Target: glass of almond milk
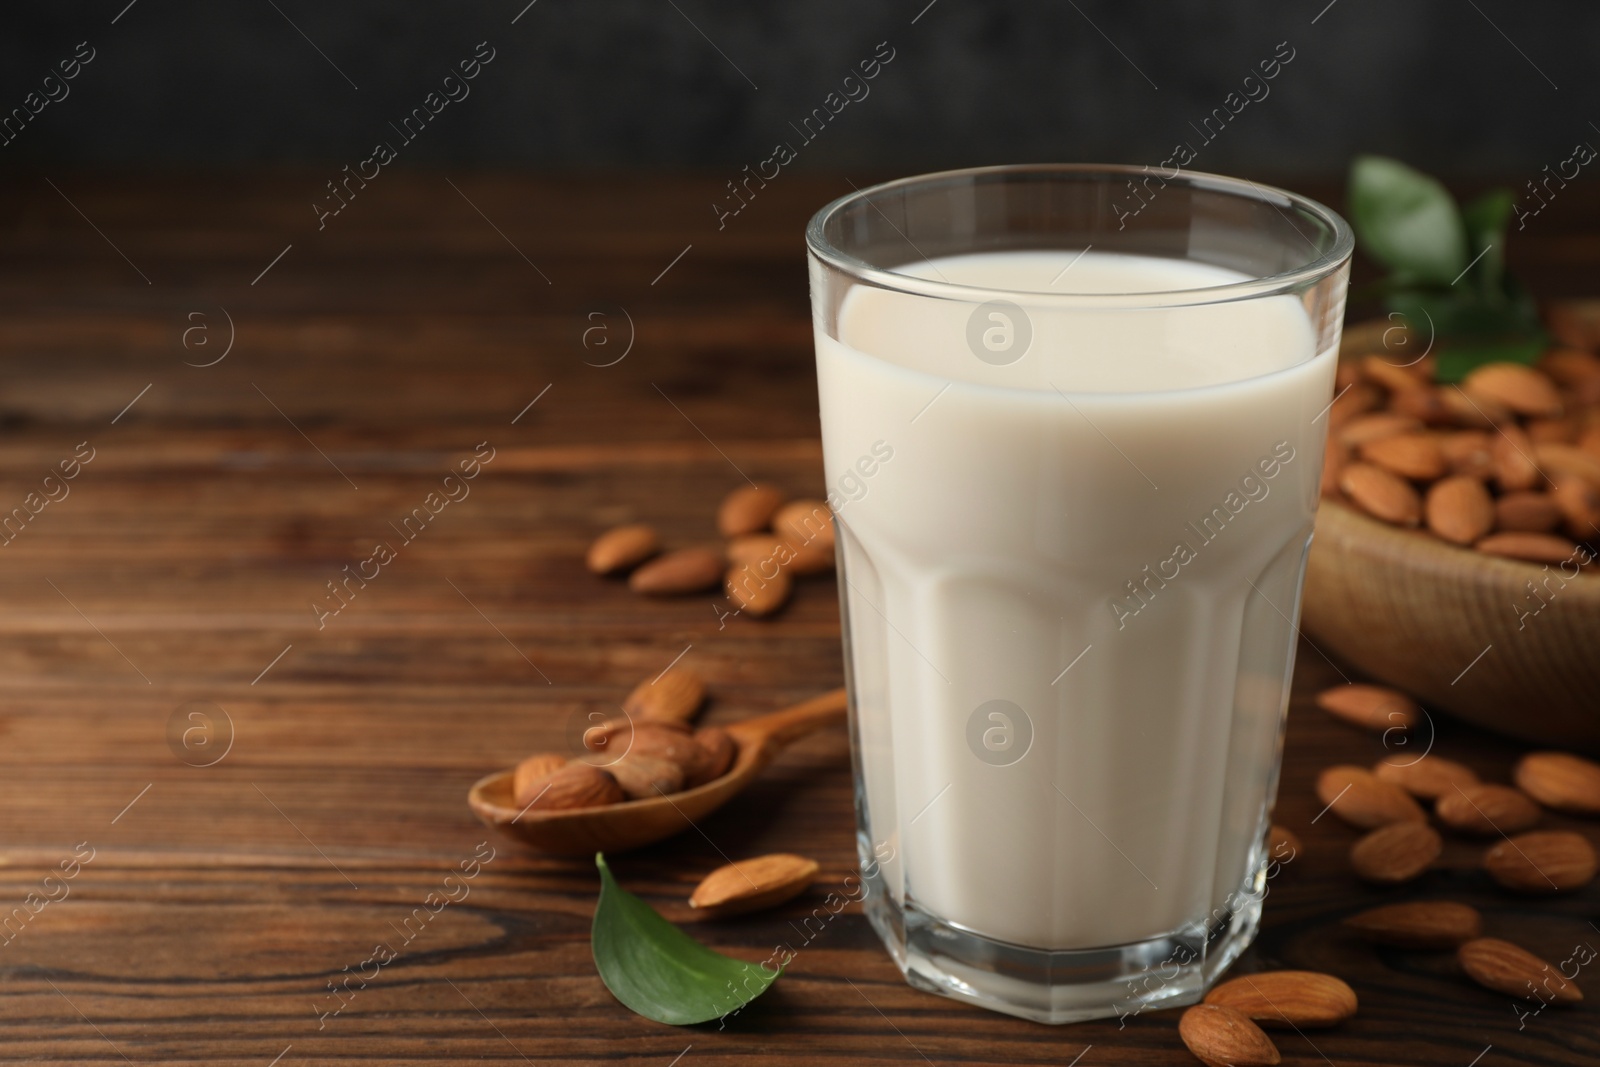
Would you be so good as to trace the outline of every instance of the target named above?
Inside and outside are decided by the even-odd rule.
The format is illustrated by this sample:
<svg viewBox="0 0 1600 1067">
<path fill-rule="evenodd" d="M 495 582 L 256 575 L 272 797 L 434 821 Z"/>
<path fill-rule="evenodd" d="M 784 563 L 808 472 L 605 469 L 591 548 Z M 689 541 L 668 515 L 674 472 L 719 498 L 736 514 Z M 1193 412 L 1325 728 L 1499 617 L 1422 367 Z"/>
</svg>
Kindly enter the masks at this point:
<svg viewBox="0 0 1600 1067">
<path fill-rule="evenodd" d="M 869 918 L 913 986 L 1037 1021 L 1065 1022 L 1193 1003 L 1253 939 L 1270 876 L 1288 859 L 1266 845 L 1351 254 L 1351 230 L 1334 212 L 1301 196 L 1222 176 L 1134 167 L 1045 165 L 979 169 L 909 178 L 857 192 L 823 208 L 807 227 L 824 453 L 839 556 L 861 859 Z"/>
</svg>

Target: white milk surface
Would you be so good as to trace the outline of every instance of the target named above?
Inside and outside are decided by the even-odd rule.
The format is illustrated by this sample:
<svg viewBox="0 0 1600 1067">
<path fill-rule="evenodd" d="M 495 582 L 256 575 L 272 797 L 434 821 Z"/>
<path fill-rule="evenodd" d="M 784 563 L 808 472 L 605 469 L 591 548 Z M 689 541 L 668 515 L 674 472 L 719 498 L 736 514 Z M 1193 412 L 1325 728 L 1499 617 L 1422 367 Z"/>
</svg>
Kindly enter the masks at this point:
<svg viewBox="0 0 1600 1067">
<path fill-rule="evenodd" d="M 857 287 L 844 300 L 837 341 L 816 332 L 825 461 L 844 545 L 859 759 L 873 844 L 893 846 L 882 872 L 894 896 L 994 940 L 1064 950 L 1127 944 L 1182 930 L 1221 914 L 1248 878 L 1272 796 L 1304 554 L 1311 528 L 1335 354 L 1314 352 L 1314 330 L 1299 300 L 1280 296 L 1185 307 L 1171 291 L 1221 286 L 1243 277 L 1217 267 L 1165 259 L 1070 251 L 985 253 L 910 265 L 899 272 L 989 289 L 1026 309 L 1033 337 L 1025 355 L 1005 366 L 978 359 L 967 341 L 975 305 Z M 1138 310 L 1049 308 L 1032 293 L 1163 293 Z"/>
</svg>

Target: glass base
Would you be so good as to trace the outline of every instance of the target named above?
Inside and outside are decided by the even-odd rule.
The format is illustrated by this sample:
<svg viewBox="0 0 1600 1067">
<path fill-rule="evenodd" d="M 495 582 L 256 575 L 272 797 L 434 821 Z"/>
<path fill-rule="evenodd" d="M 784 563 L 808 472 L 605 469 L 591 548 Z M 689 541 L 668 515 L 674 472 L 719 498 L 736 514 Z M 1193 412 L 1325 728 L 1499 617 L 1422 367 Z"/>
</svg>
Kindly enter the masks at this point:
<svg viewBox="0 0 1600 1067">
<path fill-rule="evenodd" d="M 1141 942 L 1083 950 L 1043 950 L 1002 942 L 979 935 L 921 909 L 913 899 L 897 905 L 880 876 L 866 878 L 865 914 L 912 987 L 1036 1022 L 1055 1024 L 1114 1017 L 1125 1021 L 1149 1008 L 1162 1009 L 1198 1003 L 1209 987 L 1255 938 L 1263 901 L 1259 893 L 1234 896 L 1235 906 L 1220 910 L 1214 922 Z"/>
</svg>

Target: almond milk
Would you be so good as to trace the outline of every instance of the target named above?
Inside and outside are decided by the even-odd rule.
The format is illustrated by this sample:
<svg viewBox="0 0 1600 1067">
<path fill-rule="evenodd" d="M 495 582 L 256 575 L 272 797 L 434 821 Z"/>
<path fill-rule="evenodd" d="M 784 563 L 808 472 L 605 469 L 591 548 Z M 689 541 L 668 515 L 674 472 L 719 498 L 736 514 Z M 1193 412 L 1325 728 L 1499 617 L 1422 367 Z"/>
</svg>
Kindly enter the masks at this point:
<svg viewBox="0 0 1600 1067">
<path fill-rule="evenodd" d="M 1023 314 L 855 285 L 839 313 L 839 342 L 816 332 L 825 460 L 831 481 L 886 442 L 894 456 L 838 514 L 859 764 L 873 844 L 886 844 L 882 875 L 889 892 L 952 925 L 1000 942 L 1051 950 L 1125 945 L 1216 923 L 1259 877 L 1260 842 L 1273 798 L 1304 556 L 1310 538 L 1335 354 L 1316 351 L 1313 326 L 1300 300 L 1287 295 L 1215 303 L 1200 290 L 1244 280 L 1244 275 L 1195 262 L 1075 251 L 984 253 L 898 267 L 900 273 L 992 290 Z M 1138 309 L 1053 305 L 1058 293 L 1150 293 Z"/>
</svg>

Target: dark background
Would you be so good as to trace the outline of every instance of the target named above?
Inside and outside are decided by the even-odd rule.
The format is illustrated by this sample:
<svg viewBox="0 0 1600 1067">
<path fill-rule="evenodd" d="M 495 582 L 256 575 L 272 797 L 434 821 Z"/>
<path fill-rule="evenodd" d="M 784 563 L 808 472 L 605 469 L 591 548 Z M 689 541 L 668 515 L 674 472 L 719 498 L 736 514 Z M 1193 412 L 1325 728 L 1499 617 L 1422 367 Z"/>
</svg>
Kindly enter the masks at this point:
<svg viewBox="0 0 1600 1067">
<path fill-rule="evenodd" d="M 795 163 L 801 169 L 888 172 L 1035 160 L 1099 160 L 1155 164 L 1284 40 L 1296 57 L 1197 159 L 1193 168 L 1271 177 L 1338 176 L 1357 151 L 1389 153 L 1451 178 L 1498 177 L 1522 185 L 1585 138 L 1600 143 L 1593 81 L 1600 12 L 1585 2 L 1519 3 L 1502 0 L 1233 0 L 1218 4 L 1132 4 L 1101 0 L 961 0 L 755 4 L 737 0 L 558 0 L 434 3 L 321 3 L 305 0 L 98 0 L 12 7 L 0 20 L 0 110 L 16 107 L 81 40 L 95 48 L 95 61 L 0 154 L 0 165 L 109 164 L 152 166 L 354 164 L 483 40 L 497 51 L 464 102 L 450 105 L 402 155 L 401 166 L 737 168 L 757 162 L 884 40 L 896 51 L 863 101 L 848 106 Z"/>
</svg>

